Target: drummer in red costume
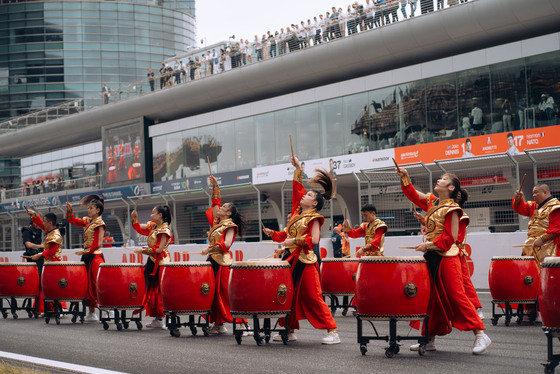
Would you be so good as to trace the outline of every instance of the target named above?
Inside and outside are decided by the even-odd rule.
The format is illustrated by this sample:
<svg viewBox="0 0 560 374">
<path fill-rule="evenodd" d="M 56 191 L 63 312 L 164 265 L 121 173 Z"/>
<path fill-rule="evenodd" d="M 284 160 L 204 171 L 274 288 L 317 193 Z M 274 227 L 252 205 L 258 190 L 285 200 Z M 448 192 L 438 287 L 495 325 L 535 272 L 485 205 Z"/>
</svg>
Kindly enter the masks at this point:
<svg viewBox="0 0 560 374">
<path fill-rule="evenodd" d="M 537 184 L 533 189 L 533 195 L 534 201 L 525 202 L 521 191 L 516 191 L 512 202 L 513 209 L 519 214 L 530 217 L 530 221 L 528 227 L 527 239 L 524 243 L 528 246 L 523 247 L 523 255 L 528 256 L 535 256 L 540 264 L 545 257 L 553 257 L 560 256 L 560 201 L 552 196 L 548 184 Z"/>
<path fill-rule="evenodd" d="M 560 201 L 556 198 L 552 197 L 548 184 L 538 184 L 532 189 L 534 201 L 525 202 L 521 191 L 517 190 L 512 201 L 512 207 L 518 214 L 530 217 L 528 228 L 527 238 L 522 253 L 525 256 L 534 256 L 539 264 L 543 261 L 545 257 L 553 257 L 560 256 Z M 534 305 L 526 305 L 528 313 L 534 310 Z M 540 321 L 540 316 L 538 316 L 536 321 Z M 523 318 L 529 318 L 528 315 Z"/>
<path fill-rule="evenodd" d="M 288 341 L 298 340 L 292 331 L 299 328 L 299 320 L 307 319 L 316 329 L 327 329 L 327 336 L 321 340 L 323 344 L 337 344 L 341 342 L 336 330 L 337 326 L 327 304 L 323 301 L 319 275 L 319 268 L 313 248 L 319 243 L 321 227 L 324 221 L 324 217 L 317 213 L 323 207 L 325 200 L 330 200 L 334 193 L 334 181 L 328 172 L 323 170 L 316 170 L 319 174 L 308 182 L 320 185 L 324 189 L 324 193 L 314 189 L 307 192 L 302 184 L 302 169 L 299 160 L 293 155 L 292 164 L 295 168 L 293 181 L 292 208 L 291 216 L 286 228 L 282 231 L 275 231 L 264 228 L 263 232 L 275 241 L 281 242 L 286 249 L 283 258 L 291 263 L 294 283 L 294 294 L 289 321 L 290 333 L 288 337 Z M 273 341 L 281 341 L 280 335 L 275 335 Z"/>
<path fill-rule="evenodd" d="M 460 219 L 459 226 L 459 232 L 457 240 L 457 245 L 460 250 L 459 255 L 462 256 L 461 261 L 462 276 L 466 295 L 476 309 L 479 316 L 484 321 L 484 315 L 482 311 L 482 306 L 472 282 L 470 273 L 467 262 L 468 254 L 465 248 L 466 244 L 466 236 L 467 230 L 470 220 L 469 216 L 464 212 Z M 421 213 L 414 211 L 414 216 L 424 227 L 423 231 L 425 234 L 425 220 Z"/>
<path fill-rule="evenodd" d="M 44 222 L 37 212 L 30 210 L 26 211 L 30 216 L 33 222 L 41 229 L 47 233 L 43 244 L 44 249 L 43 252 L 36 254 L 31 257 L 32 260 L 37 260 L 44 258 L 44 262 L 50 262 L 61 261 L 61 255 L 63 243 L 63 238 L 58 228 L 56 215 L 52 213 L 46 213 Z M 43 294 L 41 290 L 39 297 L 38 303 L 38 313 L 40 314 L 44 312 L 43 298 Z M 49 305 L 49 308 L 55 309 Z"/>
<path fill-rule="evenodd" d="M 388 227 L 385 222 L 376 217 L 376 208 L 371 204 L 366 204 L 361 208 L 362 215 L 365 222 L 361 224 L 359 228 L 353 229 L 349 226 L 348 220 L 344 220 L 343 226 L 345 231 L 349 237 L 354 238 L 365 237 L 365 245 L 357 251 L 357 255 L 372 256 L 383 256 L 385 232 L 386 234 Z"/>
<path fill-rule="evenodd" d="M 404 168 L 398 168 L 396 173 L 400 176 L 402 190 L 408 199 L 426 212 L 426 237 L 427 241 L 417 246 L 415 250 L 424 252 L 432 278 L 430 301 L 428 308 L 430 341 L 425 350 L 436 350 L 434 342 L 436 336 L 448 335 L 454 327 L 462 331 L 473 330 L 475 337 L 472 354 L 482 354 L 491 344 L 490 338 L 484 333 L 485 327 L 474 306 L 466 295 L 463 279 L 462 262 L 465 258 L 459 255 L 459 245 L 465 234 L 459 232 L 467 227 L 460 224 L 460 219 L 463 213 L 461 207 L 468 198 L 467 191 L 461 188 L 459 179 L 453 174 L 446 173 L 438 180 L 434 189 L 438 197 L 430 193 L 426 194 L 417 191 L 412 184 L 407 172 Z M 411 346 L 411 350 L 419 350 L 419 344 Z"/>
<path fill-rule="evenodd" d="M 158 205 L 153 208 L 150 218 L 152 220 L 144 224 L 139 224 L 136 209 L 132 212 L 131 217 L 134 230 L 140 234 L 148 237 L 147 242 L 148 248 L 135 249 L 135 253 L 148 255 L 149 257 L 144 268 L 144 272 L 146 285 L 146 293 L 144 297 L 143 305 L 146 309 L 146 316 L 154 317 L 153 321 L 145 326 L 151 328 L 166 328 L 163 322 L 164 315 L 160 286 L 160 266 L 170 262 L 170 257 L 168 247 L 171 237 L 171 230 L 169 226 L 171 219 L 170 208 L 166 205 Z"/>
<path fill-rule="evenodd" d="M 212 174 L 209 179 L 213 187 L 211 199 L 213 205 L 205 212 L 211 229 L 208 233 L 209 246 L 201 251 L 201 255 L 209 255 L 207 260 L 212 264 L 216 282 L 215 296 L 210 315 L 210 321 L 214 324 L 208 332 L 213 335 L 227 333 L 227 328 L 222 324 L 234 322 L 230 310 L 230 306 L 228 292 L 228 286 L 230 271 L 229 266 L 233 263 L 230 248 L 234 241 L 237 234 L 243 235 L 246 225 L 245 219 L 238 211 L 233 203 L 227 203 L 222 206 L 220 192 L 218 182 Z"/>
<path fill-rule="evenodd" d="M 77 226 L 84 227 L 84 250 L 75 253 L 82 256 L 81 260 L 85 263 L 87 269 L 88 283 L 88 287 L 86 297 L 86 304 L 89 308 L 89 313 L 85 316 L 85 321 L 98 321 L 98 317 L 95 313 L 95 309 L 98 304 L 97 299 L 97 276 L 100 264 L 105 262 L 102 252 L 102 242 L 106 226 L 101 216 L 104 210 L 104 202 L 103 198 L 94 194 L 83 197 L 80 205 L 88 207 L 88 217 L 76 218 L 73 214 L 72 206 L 68 201 L 66 204 L 66 218 L 68 222 Z"/>
</svg>

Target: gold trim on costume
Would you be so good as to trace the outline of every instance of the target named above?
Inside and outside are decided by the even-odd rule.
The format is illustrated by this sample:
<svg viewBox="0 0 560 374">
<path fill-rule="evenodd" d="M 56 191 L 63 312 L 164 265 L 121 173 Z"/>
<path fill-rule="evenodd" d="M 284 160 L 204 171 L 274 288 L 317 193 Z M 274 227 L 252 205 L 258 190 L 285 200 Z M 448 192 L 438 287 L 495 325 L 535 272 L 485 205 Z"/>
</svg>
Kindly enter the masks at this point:
<svg viewBox="0 0 560 374">
<path fill-rule="evenodd" d="M 411 180 L 408 174 L 406 174 L 400 178 L 401 186 L 405 187 L 411 184 L 412 184 Z"/>
</svg>

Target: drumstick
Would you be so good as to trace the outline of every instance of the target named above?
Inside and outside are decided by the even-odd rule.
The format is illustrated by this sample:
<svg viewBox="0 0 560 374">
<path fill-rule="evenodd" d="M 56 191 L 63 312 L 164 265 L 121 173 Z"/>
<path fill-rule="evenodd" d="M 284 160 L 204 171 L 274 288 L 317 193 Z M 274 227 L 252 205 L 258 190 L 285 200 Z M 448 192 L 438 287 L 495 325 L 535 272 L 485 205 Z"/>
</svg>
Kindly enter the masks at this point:
<svg viewBox="0 0 560 374">
<path fill-rule="evenodd" d="M 202 252 L 181 252 L 184 254 L 194 255 L 195 254 L 202 255 Z"/>
<path fill-rule="evenodd" d="M 22 255 L 21 258 L 31 259 L 32 257 L 33 256 L 28 256 Z"/>
<path fill-rule="evenodd" d="M 392 158 L 393 161 L 395 165 L 398 172 L 399 172 L 401 171 L 399 167 L 399 166 L 394 158 Z"/>
<path fill-rule="evenodd" d="M 347 219 L 347 209 L 345 206 L 344 220 L 346 221 Z"/>
<path fill-rule="evenodd" d="M 399 246 L 400 249 L 416 249 L 416 247 L 414 246 Z"/>
<path fill-rule="evenodd" d="M 292 158 L 294 157 L 294 153 L 292 139 L 291 135 L 289 135 L 290 139 L 290 143 L 291 149 Z"/>
<path fill-rule="evenodd" d="M 67 189 L 66 192 L 66 202 L 69 202 L 68 191 Z"/>
<path fill-rule="evenodd" d="M 344 258 L 347 258 L 353 256 L 357 254 L 357 252 L 355 252 L 355 253 L 344 256 Z"/>
<path fill-rule="evenodd" d="M 137 207 L 139 200 L 136 200 L 135 204 L 134 211 L 137 211 Z"/>
<path fill-rule="evenodd" d="M 209 167 L 210 176 L 212 176 L 211 166 L 208 155 L 207 158 L 208 167 Z"/>
<path fill-rule="evenodd" d="M 519 191 L 521 191 L 524 183 L 526 179 L 527 174 L 525 173 L 523 177 L 519 187 Z"/>
<path fill-rule="evenodd" d="M 121 248 L 131 251 L 135 251 L 135 249 L 128 248 L 123 246 L 121 246 Z"/>
<path fill-rule="evenodd" d="M 261 219 L 260 221 L 261 226 L 262 224 L 263 229 L 266 229 L 265 225 L 263 223 Z"/>
<path fill-rule="evenodd" d="M 273 245 L 277 246 L 281 244 L 280 243 L 272 242 L 274 243 L 268 242 L 259 242 L 259 244 L 268 245 Z"/>
<path fill-rule="evenodd" d="M 520 248 L 527 247 L 531 247 L 534 245 L 530 244 L 525 244 L 521 245 L 512 245 L 513 248 Z"/>
<path fill-rule="evenodd" d="M 274 253 L 270 255 L 265 257 L 265 259 L 271 258 L 275 256 L 277 254 Z"/>
</svg>

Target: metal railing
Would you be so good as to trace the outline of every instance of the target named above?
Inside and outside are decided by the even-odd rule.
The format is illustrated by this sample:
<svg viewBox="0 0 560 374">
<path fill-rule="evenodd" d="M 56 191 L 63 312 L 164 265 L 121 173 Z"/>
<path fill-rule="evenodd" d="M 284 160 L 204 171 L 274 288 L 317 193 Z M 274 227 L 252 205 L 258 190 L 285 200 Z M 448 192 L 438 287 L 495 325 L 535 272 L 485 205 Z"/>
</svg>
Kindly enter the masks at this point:
<svg viewBox="0 0 560 374">
<path fill-rule="evenodd" d="M 245 40 L 218 43 L 212 46 L 192 50 L 187 53 L 162 61 L 167 67 L 154 72 L 154 77 L 151 81 L 146 77 L 130 83 L 120 83 L 116 89 L 110 87 L 112 95 L 105 99 L 101 93 L 85 98 L 76 99 L 0 122 L 0 133 L 12 131 L 95 108 L 104 104 L 104 100 L 108 104 L 135 97 L 145 95 L 157 90 L 166 89 L 179 84 L 183 84 L 244 66 L 257 63 L 289 53 L 301 51 L 360 33 L 366 32 L 414 17 L 434 12 L 474 0 L 407 0 L 405 5 L 401 0 L 372 0 L 363 5 L 349 5 L 351 12 L 346 9 L 310 18 L 275 32 L 252 41 Z M 224 46 L 221 50 L 213 54 L 211 50 L 213 46 Z"/>
</svg>

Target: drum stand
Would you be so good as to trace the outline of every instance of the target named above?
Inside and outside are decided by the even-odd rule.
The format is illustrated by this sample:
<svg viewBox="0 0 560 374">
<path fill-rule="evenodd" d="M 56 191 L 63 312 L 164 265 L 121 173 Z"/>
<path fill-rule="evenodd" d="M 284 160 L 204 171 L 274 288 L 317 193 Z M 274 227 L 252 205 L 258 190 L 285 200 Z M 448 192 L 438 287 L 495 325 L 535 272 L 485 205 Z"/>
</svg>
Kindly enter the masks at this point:
<svg viewBox="0 0 560 374">
<path fill-rule="evenodd" d="M 328 296 L 330 299 L 330 305 L 329 307 L 333 316 L 336 314 L 336 309 L 342 309 L 342 316 L 346 316 L 349 308 L 353 308 L 352 312 L 355 317 L 356 313 L 356 305 L 352 305 L 352 301 L 354 300 L 354 294 L 348 295 L 349 294 L 341 295 L 324 293 L 323 296 Z M 341 305 L 339 302 L 338 297 L 343 297 L 343 302 Z"/>
<path fill-rule="evenodd" d="M 142 318 L 141 313 L 138 313 L 138 317 L 134 317 L 134 312 L 131 313 L 130 317 L 127 317 L 126 313 L 126 309 L 120 309 L 120 315 L 118 308 L 109 308 L 105 307 L 101 308 L 98 307 L 100 314 L 99 321 L 102 323 L 104 330 L 108 330 L 109 326 L 108 322 L 114 321 L 116 327 L 119 332 L 123 329 L 128 329 L 130 322 L 135 322 L 137 329 L 140 330 L 142 329 Z M 112 317 L 108 314 L 112 311 L 113 315 Z M 102 317 L 105 313 L 108 317 Z"/>
<path fill-rule="evenodd" d="M 555 337 L 560 340 L 560 329 L 556 328 L 549 328 L 543 327 L 543 329 L 547 338 L 548 354 L 548 362 L 542 364 L 545 369 L 545 373 L 554 373 L 556 367 L 560 362 L 560 354 L 553 354 L 553 342 Z"/>
<path fill-rule="evenodd" d="M 0 311 L 2 314 L 2 316 L 5 320 L 8 316 L 8 310 L 11 313 L 13 318 L 16 319 L 18 318 L 17 311 L 20 310 L 25 310 L 27 313 L 29 318 L 38 317 L 38 304 L 39 296 L 31 297 L 19 297 L 24 299 L 21 307 L 18 307 L 17 300 L 15 296 L 6 296 L 4 297 L 0 297 Z M 3 301 L 5 298 L 9 306 L 6 308 L 4 308 Z M 32 305 L 35 304 L 35 307 Z"/>
<path fill-rule="evenodd" d="M 61 324 L 60 323 L 60 317 L 63 315 L 72 315 L 71 322 L 76 323 L 79 316 L 80 319 L 80 323 L 84 324 L 84 320 L 86 312 L 86 299 L 77 300 L 45 299 L 44 302 L 44 315 L 45 323 L 49 325 L 50 319 L 54 317 L 57 325 Z M 70 306 L 69 306 L 67 311 L 64 311 L 62 307 L 61 302 L 70 302 Z M 48 310 L 48 304 L 53 302 L 54 311 Z M 80 312 L 80 305 L 82 306 L 82 310 Z"/>
<path fill-rule="evenodd" d="M 201 327 L 204 336 L 209 336 L 209 317 L 210 311 L 204 314 L 197 314 L 199 315 L 189 314 L 189 322 L 181 322 L 180 315 L 175 312 L 165 311 L 166 319 L 166 325 L 168 329 L 171 336 L 176 337 L 180 337 L 181 335 L 179 328 L 182 326 L 190 328 L 191 333 L 193 336 L 197 335 L 197 327 Z M 195 317 L 197 319 L 195 322 Z"/>
<path fill-rule="evenodd" d="M 362 355 L 365 355 L 367 351 L 367 345 L 370 340 L 383 340 L 389 342 L 389 347 L 385 347 L 385 355 L 387 358 L 391 358 L 400 351 L 400 346 L 397 342 L 404 340 L 417 340 L 420 345 L 418 352 L 420 356 L 423 356 L 425 352 L 425 347 L 429 340 L 429 316 L 425 316 L 424 320 L 426 335 L 424 336 L 397 336 L 397 318 L 389 318 L 389 336 L 379 336 L 373 323 L 369 320 L 365 320 L 371 324 L 371 325 L 377 336 L 363 336 L 362 319 L 358 316 L 356 316 L 357 320 L 358 341 Z"/>
<path fill-rule="evenodd" d="M 506 301 L 502 300 L 492 300 L 492 325 L 496 326 L 500 317 L 505 317 L 505 325 L 509 326 L 512 318 L 517 316 L 517 324 L 520 325 L 523 321 L 524 314 L 529 317 L 529 323 L 533 326 L 537 317 L 537 309 L 535 308 L 531 311 L 527 313 L 523 313 L 525 309 L 524 304 L 537 304 L 537 300 L 521 300 L 523 301 L 510 300 Z M 513 308 L 511 304 L 518 304 L 517 312 L 513 312 Z M 503 313 L 496 313 L 496 303 Z M 504 306 L 499 306 L 499 304 L 504 304 Z"/>
<path fill-rule="evenodd" d="M 239 329 L 237 328 L 238 318 L 234 318 L 233 326 L 234 330 L 233 333 L 238 344 L 241 344 L 243 333 L 252 331 L 254 340 L 259 347 L 263 344 L 263 338 L 266 343 L 269 343 L 271 336 L 271 332 L 278 332 L 282 339 L 283 344 L 287 346 L 289 331 L 290 333 L 288 319 L 290 313 L 288 312 L 285 317 L 280 318 L 285 318 L 286 324 L 284 328 L 279 327 L 280 317 L 271 329 L 271 318 L 264 318 L 262 328 L 260 328 L 259 315 L 261 315 L 256 313 L 252 314 L 253 320 L 253 330 L 250 329 L 244 321 L 242 324 L 246 328 Z M 244 318 L 242 316 L 238 319 Z"/>
</svg>

